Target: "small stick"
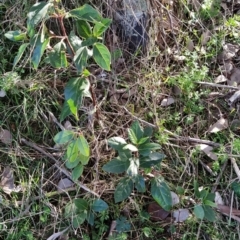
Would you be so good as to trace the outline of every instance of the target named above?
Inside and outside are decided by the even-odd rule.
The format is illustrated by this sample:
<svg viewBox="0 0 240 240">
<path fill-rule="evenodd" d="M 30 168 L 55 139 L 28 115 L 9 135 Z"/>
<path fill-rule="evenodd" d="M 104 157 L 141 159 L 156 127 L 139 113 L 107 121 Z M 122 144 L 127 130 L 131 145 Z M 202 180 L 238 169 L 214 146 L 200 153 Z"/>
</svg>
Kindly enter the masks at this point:
<svg viewBox="0 0 240 240">
<path fill-rule="evenodd" d="M 79 187 L 92 194 L 98 197 L 99 198 L 100 196 L 98 194 L 91 190 L 80 182 L 81 181 L 75 181 L 73 180 L 71 174 L 63 167 L 58 166 L 60 165 L 59 161 L 50 154 L 35 144 L 26 140 L 27 139 L 22 138 L 20 141 L 26 145 L 38 151 L 54 161 L 56 166 L 60 172 L 61 172 L 66 176 L 72 181 L 78 185 Z"/>
<path fill-rule="evenodd" d="M 211 192 L 215 193 L 216 191 L 216 189 L 219 183 L 223 173 L 227 165 L 228 161 L 226 160 L 223 165 L 221 169 L 221 171 L 218 176 L 214 184 L 213 185 Z"/>
<path fill-rule="evenodd" d="M 198 84 L 210 86 L 214 87 L 223 88 L 237 90 L 239 90 L 239 88 L 237 87 L 225 85 L 213 83 L 205 82 L 198 81 L 200 82 L 197 82 Z"/>
<path fill-rule="evenodd" d="M 236 158 L 230 157 L 231 162 L 235 171 L 235 172 L 239 179 L 240 181 L 240 171 L 235 159 Z"/>
</svg>

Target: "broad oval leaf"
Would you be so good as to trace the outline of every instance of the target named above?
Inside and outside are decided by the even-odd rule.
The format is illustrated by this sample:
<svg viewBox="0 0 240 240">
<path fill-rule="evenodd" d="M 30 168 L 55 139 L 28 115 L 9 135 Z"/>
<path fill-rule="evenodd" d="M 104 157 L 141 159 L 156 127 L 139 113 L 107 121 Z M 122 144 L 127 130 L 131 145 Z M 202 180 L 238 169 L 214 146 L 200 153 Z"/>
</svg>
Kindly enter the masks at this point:
<svg viewBox="0 0 240 240">
<path fill-rule="evenodd" d="M 130 164 L 127 170 L 127 174 L 130 176 L 136 176 L 138 174 L 139 166 L 139 159 L 137 158 L 131 158 L 129 159 L 130 163 Z"/>
<path fill-rule="evenodd" d="M 39 2 L 35 4 L 30 8 L 29 14 L 28 12 L 27 17 L 27 24 L 33 27 L 38 24 L 41 20 L 47 16 L 48 10 L 54 4 L 51 2 Z"/>
<path fill-rule="evenodd" d="M 72 162 L 68 160 L 65 162 L 65 164 L 68 169 L 72 169 L 76 167 L 79 163 L 80 161 L 78 157 L 76 160 Z"/>
<path fill-rule="evenodd" d="M 75 139 L 74 141 L 73 141 L 68 144 L 67 151 L 67 159 L 71 162 L 76 162 L 79 157 L 79 154 L 78 147 Z"/>
<path fill-rule="evenodd" d="M 156 143 L 151 143 L 148 142 L 141 144 L 138 146 L 139 154 L 143 156 L 149 156 L 149 155 L 151 152 L 152 151 L 161 149 L 161 146 L 160 145 Z"/>
<path fill-rule="evenodd" d="M 138 175 L 134 178 L 135 185 L 135 189 L 136 188 L 138 192 L 142 192 L 142 193 L 146 191 L 145 182 L 144 178 L 142 177 L 144 176 Z"/>
<path fill-rule="evenodd" d="M 140 160 L 140 167 L 143 168 L 150 168 L 158 164 L 164 159 L 165 155 L 160 153 L 154 152 L 155 153 L 150 153 L 148 157 L 141 157 Z"/>
<path fill-rule="evenodd" d="M 72 17 L 81 20 L 83 20 L 91 22 L 97 22 L 101 21 L 102 17 L 100 13 L 95 9 L 91 6 L 87 4 L 84 4 L 84 5 L 78 8 L 72 10 L 65 16 L 68 17 Z"/>
<path fill-rule="evenodd" d="M 162 178 L 153 178 L 151 181 L 151 193 L 154 199 L 161 207 L 167 211 L 168 211 L 171 209 L 172 205 L 172 200 L 170 191 L 167 185 L 163 180 Z"/>
<path fill-rule="evenodd" d="M 83 171 L 83 165 L 81 164 L 79 164 L 73 169 L 72 174 L 72 178 L 74 181 L 78 180 L 78 178 L 82 175 Z"/>
<path fill-rule="evenodd" d="M 72 218 L 73 227 L 76 228 L 77 228 L 85 221 L 87 216 L 87 212 L 85 211 L 80 214 L 76 215 L 73 217 Z"/>
<path fill-rule="evenodd" d="M 131 125 L 129 129 L 128 130 L 128 134 L 130 139 L 133 144 L 138 144 L 140 140 L 143 136 L 144 133 L 143 130 L 138 121 L 134 121 Z"/>
<path fill-rule="evenodd" d="M 108 204 L 104 201 L 101 199 L 97 199 L 93 201 L 92 206 L 92 210 L 95 212 L 101 212 L 106 210 L 107 208 L 108 210 Z"/>
<path fill-rule="evenodd" d="M 194 208 L 194 213 L 197 218 L 202 219 L 203 219 L 205 214 L 204 215 L 204 210 L 202 206 L 203 205 L 195 205 Z"/>
<path fill-rule="evenodd" d="M 91 226 L 95 225 L 94 224 L 94 213 L 90 211 L 88 211 L 87 214 L 86 219 Z"/>
<path fill-rule="evenodd" d="M 73 47 L 74 52 L 75 52 L 82 47 L 82 41 L 78 36 L 77 37 L 73 31 L 71 31 L 69 36 L 68 37 L 72 47 Z M 68 49 L 70 54 L 72 54 L 70 55 L 74 54 L 70 49 Z"/>
<path fill-rule="evenodd" d="M 80 73 L 86 68 L 87 64 L 88 56 L 89 58 L 87 47 L 80 47 L 82 48 L 78 49 L 74 57 L 74 59 L 73 59 L 77 69 L 78 73 Z"/>
<path fill-rule="evenodd" d="M 95 43 L 93 46 L 93 57 L 95 61 L 101 68 L 105 70 L 110 71 L 111 57 L 111 55 L 107 47 L 104 45 L 100 43 Z"/>
<path fill-rule="evenodd" d="M 84 38 L 88 38 L 92 36 L 92 31 L 91 27 L 89 23 L 83 20 L 77 20 L 76 22 L 76 26 L 78 34 L 82 37 Z"/>
<path fill-rule="evenodd" d="M 216 220 L 216 217 L 215 212 L 212 207 L 204 205 L 203 204 L 204 214 L 204 218 L 209 221 L 212 222 Z"/>
<path fill-rule="evenodd" d="M 111 173 L 115 173 L 117 174 L 125 172 L 129 166 L 130 162 L 129 161 L 125 161 L 118 159 L 112 159 L 111 161 L 104 165 L 102 169 L 107 172 Z"/>
<path fill-rule="evenodd" d="M 22 41 L 27 39 L 26 33 L 22 33 L 21 31 L 17 30 L 15 31 L 9 31 L 3 35 L 5 36 L 5 37 L 12 41 Z"/>
<path fill-rule="evenodd" d="M 73 139 L 74 137 L 74 132 L 69 130 L 64 130 L 60 132 L 55 135 L 54 139 L 55 143 L 59 144 L 63 144 L 67 143 Z"/>
<path fill-rule="evenodd" d="M 25 43 L 23 44 L 19 47 L 18 52 L 14 59 L 13 65 L 13 69 L 15 67 L 20 60 L 27 47 L 29 44 L 30 43 Z"/>
<path fill-rule="evenodd" d="M 114 193 L 114 197 L 115 203 L 116 203 L 120 202 L 124 200 L 128 197 L 129 197 L 133 189 L 133 180 L 130 178 L 125 178 L 121 179 L 116 188 Z"/>
<path fill-rule="evenodd" d="M 43 54 L 50 40 L 51 39 L 47 38 L 43 41 L 41 41 L 41 35 L 37 35 L 31 42 L 31 44 L 33 47 L 34 48 L 32 53 L 31 60 L 33 64 L 34 69 L 37 69 Z"/>
<path fill-rule="evenodd" d="M 54 46 L 53 51 L 48 54 L 49 60 L 50 60 L 50 64 L 55 68 L 64 68 L 68 66 L 68 64 L 66 56 L 66 46 L 63 42 L 59 42 Z"/>
<path fill-rule="evenodd" d="M 93 30 L 93 34 L 95 37 L 99 37 L 107 30 L 111 23 L 112 22 L 111 19 L 105 18 L 100 22 L 96 22 L 94 27 Z"/>
<path fill-rule="evenodd" d="M 132 152 L 137 152 L 138 150 L 139 149 L 135 146 L 131 144 L 128 144 L 124 146 L 123 149 L 126 150 L 128 149 L 129 150 Z"/>
<path fill-rule="evenodd" d="M 108 144 L 114 149 L 118 151 L 123 149 L 123 148 L 127 143 L 123 138 L 119 137 L 113 137 L 109 139 L 108 140 Z"/>
<path fill-rule="evenodd" d="M 74 203 L 78 210 L 78 211 L 82 211 L 81 212 L 85 210 L 88 210 L 88 202 L 84 199 L 78 198 L 80 199 L 74 199 Z"/>
<path fill-rule="evenodd" d="M 90 156 L 90 149 L 87 141 L 81 133 L 77 140 L 77 143 L 78 149 L 81 155 L 88 157 Z"/>
</svg>

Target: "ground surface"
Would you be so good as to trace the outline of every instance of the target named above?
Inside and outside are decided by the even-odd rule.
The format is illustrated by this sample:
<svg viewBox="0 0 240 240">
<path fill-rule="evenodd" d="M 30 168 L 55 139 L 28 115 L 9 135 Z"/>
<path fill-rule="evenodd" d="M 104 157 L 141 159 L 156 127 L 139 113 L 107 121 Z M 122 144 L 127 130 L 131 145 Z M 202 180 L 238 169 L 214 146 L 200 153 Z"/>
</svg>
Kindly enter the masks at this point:
<svg viewBox="0 0 240 240">
<path fill-rule="evenodd" d="M 112 70 L 108 72 L 102 71 L 95 65 L 91 64 L 92 82 L 98 104 L 99 118 L 91 114 L 92 102 L 86 99 L 80 111 L 80 121 L 69 116 L 62 124 L 65 128 L 80 129 L 88 141 L 91 149 L 91 158 L 82 175 L 78 180 L 107 203 L 110 209 L 96 216 L 94 226 L 85 223 L 75 230 L 71 220 L 64 215 L 66 206 L 77 198 L 89 199 L 97 197 L 75 184 L 61 192 L 57 191 L 60 180 L 67 176 L 56 167 L 56 161 L 64 166 L 63 151 L 55 148 L 53 138 L 60 130 L 58 123 L 63 103 L 63 91 L 71 71 L 65 70 L 56 71 L 43 62 L 37 71 L 31 70 L 27 55 L 12 72 L 12 64 L 19 45 L 5 38 L 4 34 L 11 30 L 24 29 L 27 13 L 34 1 L 18 1 L 4 0 L 0 5 L 0 19 L 2 23 L 0 27 L 0 88 L 5 90 L 6 96 L 0 98 L 0 169 L 2 173 L 0 203 L 0 239 L 47 239 L 53 234 L 66 230 L 61 239 L 112 239 L 130 239 L 240 239 L 239 220 L 239 187 L 240 173 L 238 168 L 240 152 L 238 87 L 240 80 L 239 52 L 240 48 L 240 4 L 235 1 L 206 0 L 202 1 L 150 1 L 150 41 L 147 54 L 143 56 L 124 55 L 112 63 Z M 122 174 L 109 174 L 102 170 L 103 166 L 116 155 L 107 145 L 106 140 L 116 135 L 128 139 L 127 130 L 135 119 L 144 127 L 151 126 L 154 130 L 152 141 L 161 145 L 161 150 L 166 156 L 162 163 L 144 176 L 148 179 L 152 175 L 161 175 L 170 188 L 178 197 L 179 203 L 172 208 L 170 216 L 160 221 L 155 221 L 150 215 L 149 204 L 153 202 L 147 182 L 147 192 L 141 194 L 134 191 L 127 200 L 120 203 L 114 203 L 113 193 Z M 198 219 L 194 212 L 194 207 L 201 202 L 194 192 L 194 179 L 201 187 L 221 197 L 212 208 L 217 216 L 213 221 Z M 114 10 L 110 2 L 106 0 L 101 4 L 91 1 L 89 2 L 110 18 Z M 187 220 L 174 221 L 173 210 L 188 209 Z M 106 33 L 106 44 L 112 52 L 119 47 L 119 41 L 111 41 L 112 31 Z M 66 7 L 81 6 L 83 2 L 75 0 L 70 3 L 62 3 Z M 123 224 L 122 232 L 115 230 L 113 225 L 117 222 Z M 59 237 L 54 235 L 52 239 Z"/>
</svg>

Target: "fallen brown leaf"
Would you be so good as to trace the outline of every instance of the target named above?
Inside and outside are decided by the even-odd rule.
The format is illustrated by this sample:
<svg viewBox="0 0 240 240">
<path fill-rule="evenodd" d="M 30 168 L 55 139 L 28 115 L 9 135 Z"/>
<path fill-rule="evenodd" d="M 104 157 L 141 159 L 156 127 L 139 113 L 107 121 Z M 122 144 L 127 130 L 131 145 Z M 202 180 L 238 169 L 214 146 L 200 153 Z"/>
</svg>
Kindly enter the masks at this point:
<svg viewBox="0 0 240 240">
<path fill-rule="evenodd" d="M 153 221 L 160 221 L 166 219 L 167 217 L 167 216 L 171 213 L 167 211 L 162 208 L 157 203 L 153 202 L 148 205 L 148 212 L 150 215 L 150 219 Z"/>
</svg>

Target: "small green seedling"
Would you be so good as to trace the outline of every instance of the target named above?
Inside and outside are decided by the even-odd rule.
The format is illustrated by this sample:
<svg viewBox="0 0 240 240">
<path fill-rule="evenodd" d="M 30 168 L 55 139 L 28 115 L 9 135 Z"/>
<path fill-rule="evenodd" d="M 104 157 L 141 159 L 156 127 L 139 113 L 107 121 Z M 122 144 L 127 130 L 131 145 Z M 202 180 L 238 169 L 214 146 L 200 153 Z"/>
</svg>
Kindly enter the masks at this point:
<svg viewBox="0 0 240 240">
<path fill-rule="evenodd" d="M 200 219 L 203 219 L 214 222 L 216 218 L 215 214 L 215 210 L 212 208 L 216 207 L 215 200 L 215 194 L 208 191 L 210 190 L 206 189 L 199 190 L 198 182 L 194 181 L 194 192 L 196 197 L 199 201 L 198 202 L 194 207 L 194 213 L 196 217 Z"/>
<path fill-rule="evenodd" d="M 147 173 L 153 167 L 160 164 L 164 157 L 164 154 L 157 152 L 161 147 L 159 144 L 150 142 L 152 135 L 152 128 L 148 127 L 143 129 L 140 125 L 138 121 L 135 121 L 128 130 L 128 135 L 131 143 L 129 143 L 120 137 L 114 137 L 109 139 L 108 143 L 113 149 L 117 151 L 118 156 L 103 166 L 103 170 L 104 170 L 110 173 L 120 174 L 125 172 L 126 174 L 119 182 L 115 190 L 114 195 L 115 203 L 120 202 L 124 200 L 129 197 L 132 192 L 134 188 L 139 192 L 143 193 L 146 191 L 145 180 L 140 169 L 142 169 Z M 151 193 L 156 202 L 160 205 L 166 210 L 170 210 L 172 205 L 172 201 L 170 191 L 167 185 L 161 176 L 154 176 L 151 181 Z"/>
<path fill-rule="evenodd" d="M 79 199 L 75 199 L 73 203 L 69 203 L 65 208 L 65 217 L 71 219 L 74 228 L 77 228 L 86 221 L 92 226 L 94 225 L 95 215 L 108 209 L 108 204 L 104 201 L 100 199 L 90 200 L 88 201 L 84 199 L 80 198 Z"/>
</svg>

